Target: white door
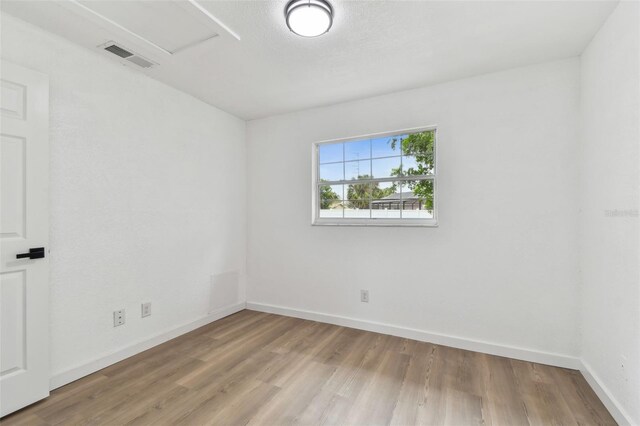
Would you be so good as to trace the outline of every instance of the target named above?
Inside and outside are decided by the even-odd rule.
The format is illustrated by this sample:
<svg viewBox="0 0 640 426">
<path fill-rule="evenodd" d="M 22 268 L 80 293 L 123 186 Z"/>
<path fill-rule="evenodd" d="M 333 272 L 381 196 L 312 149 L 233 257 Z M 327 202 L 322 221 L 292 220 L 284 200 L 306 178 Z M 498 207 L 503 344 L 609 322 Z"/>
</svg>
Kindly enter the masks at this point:
<svg viewBox="0 0 640 426">
<path fill-rule="evenodd" d="M 49 395 L 49 303 L 49 269 L 48 258 L 49 218 L 48 92 L 48 76 L 2 61 L 0 72 L 1 87 L 0 120 L 1 147 L 0 152 L 0 241 L 1 245 L 0 292 L 0 417 Z"/>
</svg>

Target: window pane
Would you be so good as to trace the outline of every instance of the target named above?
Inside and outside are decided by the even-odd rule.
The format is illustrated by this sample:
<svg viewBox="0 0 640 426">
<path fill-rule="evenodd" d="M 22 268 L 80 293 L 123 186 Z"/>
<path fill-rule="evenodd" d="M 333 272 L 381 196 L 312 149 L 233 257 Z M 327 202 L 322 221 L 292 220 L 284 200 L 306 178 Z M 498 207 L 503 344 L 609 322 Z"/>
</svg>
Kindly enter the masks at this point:
<svg viewBox="0 0 640 426">
<path fill-rule="evenodd" d="M 319 159 L 320 163 L 339 162 L 343 161 L 343 143 L 337 143 L 335 144 L 320 144 L 318 147 L 319 155 Z"/>
<path fill-rule="evenodd" d="M 345 180 L 363 179 L 367 179 L 371 177 L 370 166 L 370 160 L 366 160 L 362 161 L 353 161 L 344 163 L 345 167 Z"/>
<path fill-rule="evenodd" d="M 319 188 L 319 196 L 321 204 L 321 208 L 327 208 L 331 205 L 335 203 L 336 201 L 340 201 L 344 199 L 343 185 L 320 185 Z"/>
<path fill-rule="evenodd" d="M 342 218 L 344 210 L 343 205 L 344 207 L 344 202 L 340 201 L 337 201 L 325 207 L 321 206 L 319 213 L 319 218 Z"/>
<path fill-rule="evenodd" d="M 377 209 L 372 204 L 371 218 L 380 219 L 400 219 L 401 215 L 400 210 L 396 209 L 383 208 Z"/>
<path fill-rule="evenodd" d="M 402 159 L 402 171 L 403 175 L 415 175 L 419 174 L 416 157 L 412 156 L 403 156 Z"/>
<path fill-rule="evenodd" d="M 371 151 L 370 144 L 371 140 L 361 140 L 363 141 L 344 142 L 345 149 L 345 161 L 356 160 L 369 159 Z"/>
<path fill-rule="evenodd" d="M 378 184 L 379 193 L 374 191 L 374 198 L 381 198 L 398 192 L 400 188 L 401 182 L 382 182 Z"/>
<path fill-rule="evenodd" d="M 370 217 L 369 200 L 359 200 L 355 201 L 345 201 L 344 218 L 360 218 L 369 219 Z"/>
<path fill-rule="evenodd" d="M 347 204 L 344 206 L 350 209 L 364 209 L 368 210 L 375 188 L 377 188 L 377 184 L 371 183 L 364 183 L 362 184 L 355 184 L 345 185 L 346 196 Z"/>
<path fill-rule="evenodd" d="M 400 145 L 396 140 L 399 137 L 385 137 L 383 138 L 372 139 L 371 143 L 372 145 L 372 158 L 396 156 L 400 155 L 401 152 Z"/>
<path fill-rule="evenodd" d="M 369 217 L 369 208 L 374 191 L 377 185 L 373 183 L 359 183 L 357 184 L 345 185 L 346 199 L 345 206 L 344 217 Z"/>
<path fill-rule="evenodd" d="M 402 166 L 403 174 L 407 176 L 421 176 L 425 175 L 434 174 L 433 165 L 427 162 L 423 157 L 409 156 L 402 156 Z"/>
<path fill-rule="evenodd" d="M 374 178 L 383 178 L 395 176 L 399 175 L 400 169 L 400 157 L 389 157 L 391 158 L 375 159 L 372 160 L 372 173 Z"/>
<path fill-rule="evenodd" d="M 403 169 L 406 173 L 411 167 L 415 170 L 407 172 L 412 175 L 421 175 L 433 173 L 435 165 L 434 149 L 435 135 L 435 131 L 427 131 L 408 135 L 402 140 L 403 162 Z"/>
<path fill-rule="evenodd" d="M 418 201 L 414 200 L 408 201 L 403 203 L 402 218 L 405 219 L 433 219 L 433 208 L 426 207 L 426 199 L 419 199 Z"/>
<path fill-rule="evenodd" d="M 319 169 L 320 173 L 320 181 L 336 181 L 343 180 L 343 163 L 334 163 L 332 164 L 326 164 L 320 165 Z"/>
<path fill-rule="evenodd" d="M 410 181 L 406 183 L 406 188 L 402 193 L 402 217 L 405 219 L 426 219 L 433 218 L 433 214 L 434 202 L 433 204 L 434 185 L 432 180 L 421 180 L 417 181 Z"/>
<path fill-rule="evenodd" d="M 400 218 L 400 196 L 399 191 L 400 185 L 396 182 L 383 182 L 374 191 L 374 197 L 371 202 L 371 218 Z"/>
</svg>

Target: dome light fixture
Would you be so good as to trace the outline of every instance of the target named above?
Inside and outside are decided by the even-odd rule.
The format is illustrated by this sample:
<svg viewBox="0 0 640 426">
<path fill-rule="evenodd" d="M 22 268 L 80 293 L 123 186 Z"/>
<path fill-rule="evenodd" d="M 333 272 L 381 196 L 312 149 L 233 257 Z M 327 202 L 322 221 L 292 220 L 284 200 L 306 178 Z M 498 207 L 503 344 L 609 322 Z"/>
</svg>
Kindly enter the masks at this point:
<svg viewBox="0 0 640 426">
<path fill-rule="evenodd" d="M 288 28 L 296 34 L 305 37 L 314 37 L 319 36 L 327 32 L 331 28 L 333 21 L 333 10 L 330 4 L 325 0 L 292 0 L 287 5 L 285 9 L 286 21 Z"/>
</svg>

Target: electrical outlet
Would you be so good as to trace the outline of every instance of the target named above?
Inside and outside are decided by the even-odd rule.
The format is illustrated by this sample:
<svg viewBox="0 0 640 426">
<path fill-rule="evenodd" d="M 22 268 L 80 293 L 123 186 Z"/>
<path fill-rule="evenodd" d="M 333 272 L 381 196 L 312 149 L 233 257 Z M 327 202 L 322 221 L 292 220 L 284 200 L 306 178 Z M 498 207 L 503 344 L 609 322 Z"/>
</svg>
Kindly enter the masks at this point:
<svg viewBox="0 0 640 426">
<path fill-rule="evenodd" d="M 369 291 L 367 290 L 361 290 L 360 294 L 361 296 L 361 302 L 365 303 L 369 303 Z"/>
<path fill-rule="evenodd" d="M 141 306 L 141 317 L 143 317 L 143 318 L 151 315 L 151 304 L 150 302 L 148 303 L 143 303 Z"/>
<path fill-rule="evenodd" d="M 118 310 L 113 312 L 114 327 L 116 327 L 125 324 L 125 311 L 123 308 L 122 310 Z"/>
</svg>

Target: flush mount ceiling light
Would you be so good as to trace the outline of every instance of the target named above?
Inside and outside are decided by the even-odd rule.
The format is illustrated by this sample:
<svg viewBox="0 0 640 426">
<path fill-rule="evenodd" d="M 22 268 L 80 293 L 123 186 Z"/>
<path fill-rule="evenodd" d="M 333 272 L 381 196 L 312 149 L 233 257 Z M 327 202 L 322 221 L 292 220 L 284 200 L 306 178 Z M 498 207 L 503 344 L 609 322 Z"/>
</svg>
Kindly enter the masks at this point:
<svg viewBox="0 0 640 426">
<path fill-rule="evenodd" d="M 324 34 L 331 28 L 333 20 L 333 10 L 330 4 L 324 0 L 293 0 L 285 7 L 286 22 L 289 29 L 296 34 L 305 37 L 315 37 Z"/>
</svg>

